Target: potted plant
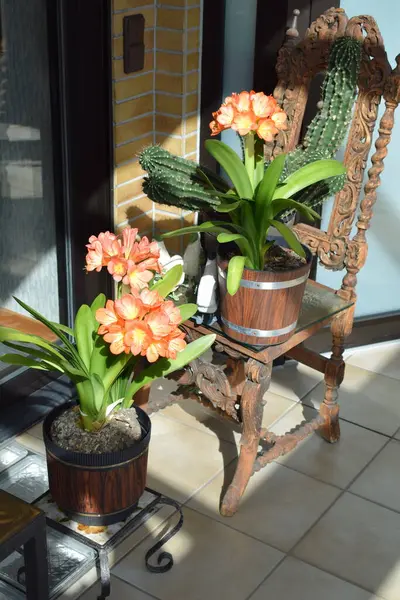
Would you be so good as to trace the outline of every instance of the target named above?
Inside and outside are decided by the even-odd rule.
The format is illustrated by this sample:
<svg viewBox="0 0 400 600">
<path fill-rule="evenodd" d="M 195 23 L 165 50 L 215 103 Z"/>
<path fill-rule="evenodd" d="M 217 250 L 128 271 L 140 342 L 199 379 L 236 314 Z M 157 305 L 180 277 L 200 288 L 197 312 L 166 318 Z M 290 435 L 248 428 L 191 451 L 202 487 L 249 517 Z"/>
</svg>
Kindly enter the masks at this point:
<svg viewBox="0 0 400 600">
<path fill-rule="evenodd" d="M 221 319 L 223 330 L 235 340 L 254 345 L 264 345 L 284 342 L 294 332 L 311 263 L 311 252 L 300 243 L 295 234 L 279 217 L 296 210 L 311 221 L 320 216 L 310 207 L 293 199 L 297 194 L 316 184 L 345 174 L 345 167 L 334 159 L 315 160 L 284 177 L 286 154 L 278 155 L 265 169 L 262 143 L 272 141 L 279 131 L 286 129 L 286 115 L 273 97 L 253 92 L 243 92 L 229 97 L 215 114 L 210 126 L 213 136 L 231 127 L 243 138 L 244 161 L 227 145 L 217 140 L 206 140 L 205 147 L 227 174 L 233 185 L 228 191 L 221 192 L 204 173 L 210 191 L 220 202 L 214 206 L 214 210 L 227 215 L 227 221 L 211 220 L 198 225 L 164 233 L 163 238 L 195 232 L 206 232 L 214 234 L 221 245 L 219 256 L 219 279 Z M 276 228 L 281 238 L 268 238 L 268 228 Z"/>
<path fill-rule="evenodd" d="M 50 329 L 59 338 L 59 343 L 52 343 L 40 337 L 0 326 L 0 342 L 23 354 L 4 354 L 1 361 L 37 369 L 58 371 L 68 376 L 76 385 L 77 401 L 54 409 L 45 419 L 43 427 L 51 494 L 58 506 L 71 518 L 85 524 L 106 525 L 123 520 L 132 512 L 145 487 L 151 424 L 145 412 L 133 406 L 134 396 L 141 387 L 184 366 L 199 356 L 213 344 L 215 335 L 206 336 L 187 345 L 179 325 L 193 315 L 197 308 L 194 304 L 177 306 L 167 297 L 181 278 L 182 266 L 175 267 L 162 276 L 158 245 L 145 237 L 139 238 L 137 229 L 126 228 L 120 237 L 108 232 L 91 237 L 87 246 L 86 267 L 88 272 L 106 268 L 117 283 L 117 297 L 115 301 L 100 294 L 90 306 L 82 305 L 77 312 L 73 329 L 51 322 L 20 300 L 15 299 L 31 315 Z"/>
</svg>

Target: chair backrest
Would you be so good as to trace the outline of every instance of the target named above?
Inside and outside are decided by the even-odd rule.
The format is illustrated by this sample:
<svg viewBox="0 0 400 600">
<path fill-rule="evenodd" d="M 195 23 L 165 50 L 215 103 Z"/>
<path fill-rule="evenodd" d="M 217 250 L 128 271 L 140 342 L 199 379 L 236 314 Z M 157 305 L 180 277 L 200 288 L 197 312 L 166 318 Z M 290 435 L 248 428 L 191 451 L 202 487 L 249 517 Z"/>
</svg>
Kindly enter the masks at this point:
<svg viewBox="0 0 400 600">
<path fill-rule="evenodd" d="M 333 270 L 347 269 L 339 294 L 346 299 L 354 299 L 358 272 L 364 264 L 367 254 L 366 231 L 369 227 L 383 165 L 394 124 L 394 112 L 400 101 L 400 54 L 396 59 L 397 66 L 392 70 L 386 54 L 382 38 L 375 20 L 369 16 L 359 16 L 348 19 L 343 9 L 333 7 L 319 17 L 310 27 L 302 40 L 298 40 L 299 35 L 296 29 L 297 10 L 291 28 L 287 30 L 285 42 L 279 53 L 276 67 L 278 82 L 273 94 L 288 116 L 288 130 L 281 133 L 273 143 L 266 146 L 266 158 L 270 159 L 280 153 L 293 150 L 299 142 L 300 135 L 311 82 L 317 74 L 326 70 L 331 47 L 335 38 L 346 35 L 363 41 L 363 53 L 358 86 L 358 93 L 344 156 L 344 162 L 347 168 L 347 180 L 343 189 L 336 195 L 327 232 L 305 224 L 297 224 L 295 229 L 301 240 L 311 248 L 323 266 Z M 378 114 L 378 109 L 382 98 L 385 102 L 385 111 L 379 125 L 379 136 L 375 144 L 376 150 L 372 157 L 372 166 L 369 171 L 361 202 L 360 198 L 365 170 Z M 358 208 L 357 233 L 351 238 L 352 228 Z"/>
</svg>

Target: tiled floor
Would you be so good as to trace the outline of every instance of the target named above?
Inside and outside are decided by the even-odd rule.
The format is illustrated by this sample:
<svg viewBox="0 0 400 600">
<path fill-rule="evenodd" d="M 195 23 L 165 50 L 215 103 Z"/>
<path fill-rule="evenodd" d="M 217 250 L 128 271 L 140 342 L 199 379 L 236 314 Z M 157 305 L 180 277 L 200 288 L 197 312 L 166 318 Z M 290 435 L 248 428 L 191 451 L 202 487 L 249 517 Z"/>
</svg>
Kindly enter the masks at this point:
<svg viewBox="0 0 400 600">
<path fill-rule="evenodd" d="M 169 573 L 158 575 L 146 572 L 143 556 L 171 518 L 167 512 L 155 520 L 140 534 L 124 543 L 112 571 L 112 600 L 270 600 L 370 600 L 375 599 L 400 600 L 400 344 L 390 344 L 355 352 L 347 357 L 348 367 L 341 392 L 342 439 L 335 445 L 326 444 L 316 434 L 306 440 L 289 455 L 269 465 L 252 478 L 237 515 L 229 519 L 220 516 L 218 510 L 221 492 L 233 473 L 240 436 L 229 424 L 215 418 L 208 410 L 190 402 L 170 408 L 154 417 L 149 466 L 149 485 L 184 503 L 185 522 L 181 532 L 165 546 L 173 554 L 175 565 Z M 323 397 L 323 385 L 320 375 L 293 362 L 274 370 L 272 386 L 267 395 L 264 424 L 280 435 L 313 415 Z M 39 426 L 20 437 L 20 441 L 37 450 L 43 448 Z M 89 578 L 63 595 L 63 600 L 73 600 L 90 582 Z M 99 589 L 96 585 L 83 593 L 80 600 L 95 600 Z M 163 394 L 168 383 L 155 386 L 154 393 Z M 224 481 L 224 465 L 228 470 Z"/>
</svg>

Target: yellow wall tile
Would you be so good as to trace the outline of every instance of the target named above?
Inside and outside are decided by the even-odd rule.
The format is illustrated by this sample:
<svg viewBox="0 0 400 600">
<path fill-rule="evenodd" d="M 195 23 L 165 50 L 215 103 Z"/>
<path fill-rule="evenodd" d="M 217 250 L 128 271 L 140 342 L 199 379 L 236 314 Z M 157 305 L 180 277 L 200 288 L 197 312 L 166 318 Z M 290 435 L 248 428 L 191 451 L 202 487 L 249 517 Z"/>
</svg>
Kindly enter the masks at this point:
<svg viewBox="0 0 400 600">
<path fill-rule="evenodd" d="M 140 75 L 126 79 L 125 79 L 115 83 L 114 88 L 115 96 L 115 100 L 124 100 L 122 99 L 133 97 L 140 94 L 153 91 L 153 73 L 146 74 Z"/>
<path fill-rule="evenodd" d="M 153 144 L 153 136 L 151 135 L 122 146 L 115 148 L 115 163 L 119 164 L 123 162 L 135 159 L 142 149 L 149 145 Z"/>
<path fill-rule="evenodd" d="M 180 217 L 182 214 L 182 209 L 175 206 L 159 204 L 160 203 L 155 203 L 155 208 L 158 209 L 162 210 L 169 213 L 176 215 Z"/>
<path fill-rule="evenodd" d="M 189 154 L 189 153 L 197 151 L 197 144 L 198 138 L 197 134 L 185 139 L 185 154 Z"/>
<path fill-rule="evenodd" d="M 199 29 L 198 29 L 190 31 L 187 35 L 187 48 L 185 48 L 189 51 L 191 50 L 195 50 L 199 49 L 200 40 L 199 33 Z"/>
<path fill-rule="evenodd" d="M 155 213 L 156 229 L 160 232 L 171 231 L 175 229 L 178 229 L 183 226 L 182 220 L 179 216 L 175 215 L 171 215 L 160 213 L 156 209 Z"/>
<path fill-rule="evenodd" d="M 196 94 L 191 94 L 186 96 L 185 97 L 185 109 L 186 113 L 189 113 L 197 111 L 198 107 L 198 95 Z M 211 114 L 210 116 L 210 122 L 211 120 Z"/>
<path fill-rule="evenodd" d="M 139 163 L 137 159 L 136 160 L 128 164 L 115 167 L 114 172 L 116 185 L 119 185 L 137 177 L 144 175 L 146 174 L 141 168 Z"/>
<path fill-rule="evenodd" d="M 158 71 L 162 71 L 178 73 L 183 73 L 184 54 L 174 54 L 165 52 L 157 51 L 156 60 L 156 68 Z"/>
<path fill-rule="evenodd" d="M 183 151 L 183 140 L 181 139 L 173 138 L 159 134 L 156 134 L 156 143 L 160 144 L 164 148 L 170 152 L 179 156 L 181 156 Z"/>
<path fill-rule="evenodd" d="M 194 8 L 187 11 L 187 27 L 190 28 L 195 27 L 199 27 L 200 25 L 200 7 L 196 7 L 198 8 Z"/>
<path fill-rule="evenodd" d="M 198 82 L 199 84 L 198 76 L 198 72 L 196 71 L 186 76 L 186 92 L 189 93 L 193 92 L 198 91 Z"/>
<path fill-rule="evenodd" d="M 152 231 L 153 227 L 152 214 L 144 214 L 136 218 L 131 219 L 129 223 L 132 227 L 138 228 L 140 236 L 146 235 L 152 238 Z"/>
<path fill-rule="evenodd" d="M 183 76 L 177 75 L 171 75 L 160 73 L 156 73 L 156 91 L 162 91 L 171 93 L 176 94 L 182 94 L 183 90 Z"/>
<path fill-rule="evenodd" d="M 126 220 L 131 220 L 141 216 L 145 213 L 152 210 L 153 203 L 150 199 L 146 197 L 142 197 L 135 200 L 125 205 L 117 207 L 115 216 L 115 220 L 118 224 Z"/>
<path fill-rule="evenodd" d="M 113 61 L 113 79 L 119 79 L 126 78 L 132 76 L 132 73 L 125 74 L 124 69 L 124 62 L 122 58 Z M 154 66 L 154 52 L 150 51 L 145 53 L 144 66 L 142 70 L 144 72 L 153 70 Z"/>
<path fill-rule="evenodd" d="M 175 237 L 177 238 L 173 238 L 164 240 L 165 244 L 166 247 L 171 256 L 177 254 L 182 255 L 183 248 L 182 243 L 182 238 L 180 237 Z M 158 232 L 156 228 L 156 234 L 159 234 L 164 232 Z"/>
<path fill-rule="evenodd" d="M 190 160 L 196 162 L 197 162 L 197 151 L 189 155 L 187 155 L 184 157 L 188 160 Z"/>
<path fill-rule="evenodd" d="M 185 130 L 186 134 L 189 134 L 194 132 L 197 131 L 198 127 L 198 120 L 197 115 L 193 115 L 193 116 L 186 118 Z"/>
<path fill-rule="evenodd" d="M 186 0 L 186 6 L 188 7 L 198 5 L 200 4 L 200 0 Z"/>
<path fill-rule="evenodd" d="M 166 113 L 180 115 L 182 114 L 183 106 L 183 97 L 181 96 L 176 97 L 158 93 L 156 95 L 156 111 Z"/>
<path fill-rule="evenodd" d="M 115 57 L 119 57 L 123 55 L 123 40 L 122 36 L 117 38 L 113 38 L 113 56 Z"/>
<path fill-rule="evenodd" d="M 176 118 L 159 114 L 156 113 L 156 131 L 163 133 L 177 135 L 182 135 L 182 118 L 178 117 Z"/>
<path fill-rule="evenodd" d="M 127 12 L 114 14 L 113 19 L 113 35 L 119 35 L 123 33 L 123 19 L 127 16 L 135 14 L 142 14 L 145 20 L 145 28 L 154 27 L 155 21 L 155 7 L 152 8 L 142 9 L 139 11 L 129 11 Z"/>
<path fill-rule="evenodd" d="M 186 56 L 186 71 L 191 71 L 195 69 L 199 69 L 200 65 L 200 57 L 199 52 L 192 52 Z"/>
<path fill-rule="evenodd" d="M 166 28 L 182 30 L 184 26 L 185 16 L 185 10 L 180 10 L 164 8 L 158 8 L 157 13 L 157 27 L 164 27 Z"/>
<path fill-rule="evenodd" d="M 157 2 L 158 6 L 168 6 L 185 7 L 186 5 L 186 0 L 160 0 Z"/>
<path fill-rule="evenodd" d="M 117 123 L 136 117 L 142 114 L 150 112 L 154 110 L 154 96 L 152 92 L 148 94 L 135 99 L 124 102 L 118 104 L 114 104 L 114 121 Z"/>
<path fill-rule="evenodd" d="M 113 8 L 116 12 L 116 10 L 121 10 L 139 7 L 152 4 L 154 3 L 149 0 L 114 0 L 113 4 Z"/>
<path fill-rule="evenodd" d="M 156 46 L 158 50 L 177 51 L 183 51 L 184 41 L 184 36 L 181 31 L 172 31 L 158 30 L 156 34 Z"/>
<path fill-rule="evenodd" d="M 144 117 L 140 117 L 132 121 L 116 126 L 114 131 L 115 135 L 115 143 L 120 144 L 128 141 L 147 133 L 151 134 L 153 130 L 153 114 Z"/>
<path fill-rule="evenodd" d="M 121 186 L 120 186 L 115 189 L 114 198 L 116 204 L 120 204 L 130 199 L 143 194 L 142 183 L 143 185 L 143 178 L 141 178 Z"/>
</svg>

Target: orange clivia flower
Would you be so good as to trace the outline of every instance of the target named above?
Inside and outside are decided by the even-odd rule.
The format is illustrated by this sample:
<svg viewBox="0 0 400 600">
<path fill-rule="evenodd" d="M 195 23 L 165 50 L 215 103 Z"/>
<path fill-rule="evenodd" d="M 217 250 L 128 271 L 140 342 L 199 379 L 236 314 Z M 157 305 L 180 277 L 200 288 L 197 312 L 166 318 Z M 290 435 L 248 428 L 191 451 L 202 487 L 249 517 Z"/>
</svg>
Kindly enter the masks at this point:
<svg viewBox="0 0 400 600">
<path fill-rule="evenodd" d="M 115 311 L 115 303 L 111 300 L 107 300 L 105 308 L 99 308 L 96 312 L 95 316 L 97 321 L 101 324 L 98 333 L 102 335 L 107 332 L 112 325 L 122 325 L 122 321 Z"/>
<path fill-rule="evenodd" d="M 185 336 L 184 332 L 183 332 L 176 327 L 167 338 L 167 346 L 166 357 L 170 359 L 175 359 L 178 352 L 182 351 L 186 346 L 186 342 L 184 338 Z"/>
<path fill-rule="evenodd" d="M 115 311 L 118 316 L 122 319 L 126 321 L 136 320 L 144 315 L 146 311 L 140 298 L 135 296 L 131 294 L 125 294 L 119 299 L 115 300 Z"/>
<path fill-rule="evenodd" d="M 131 287 L 131 288 L 140 290 L 147 287 L 154 275 L 152 271 L 146 269 L 146 266 L 143 266 L 143 263 L 136 264 L 131 260 L 129 260 L 127 273 L 123 279 L 123 283 Z"/>
<path fill-rule="evenodd" d="M 96 240 L 91 244 L 87 245 L 88 251 L 86 257 L 86 268 L 87 272 L 95 270 L 98 272 L 100 272 L 103 266 L 103 250 L 102 246 L 100 242 Z"/>
<path fill-rule="evenodd" d="M 122 256 L 116 256 L 112 257 L 108 263 L 107 268 L 108 272 L 112 275 L 114 280 L 118 282 L 122 281 L 123 277 L 126 275 L 128 267 L 128 261 Z"/>
</svg>

